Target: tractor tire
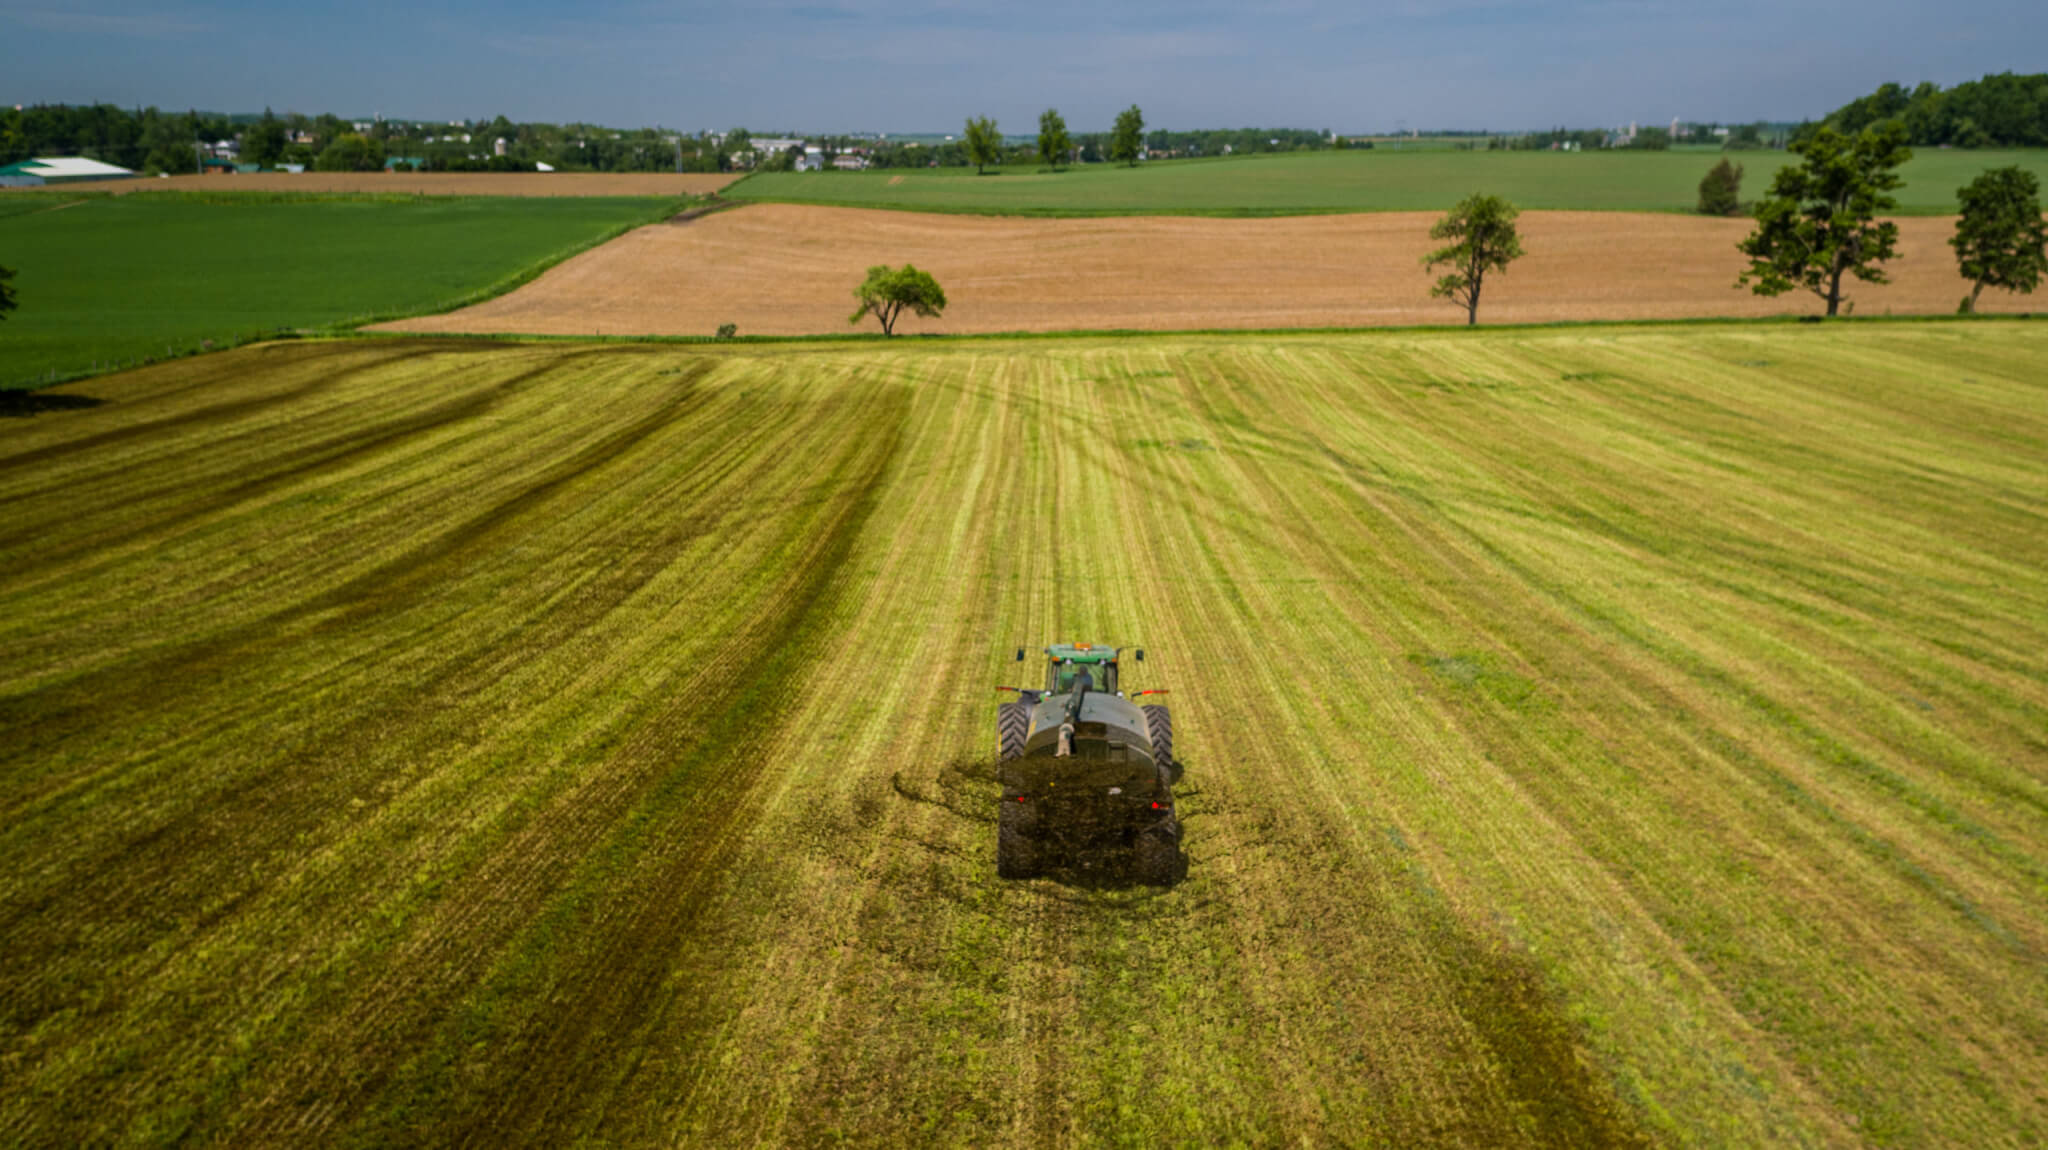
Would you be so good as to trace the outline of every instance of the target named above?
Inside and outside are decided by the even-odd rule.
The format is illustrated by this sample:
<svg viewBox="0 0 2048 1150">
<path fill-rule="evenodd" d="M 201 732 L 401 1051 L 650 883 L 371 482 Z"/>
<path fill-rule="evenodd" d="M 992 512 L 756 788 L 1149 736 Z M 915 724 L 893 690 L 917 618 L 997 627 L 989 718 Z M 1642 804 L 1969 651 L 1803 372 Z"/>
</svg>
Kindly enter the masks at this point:
<svg viewBox="0 0 2048 1150">
<path fill-rule="evenodd" d="M 1172 723 L 1168 707 L 1164 705 L 1147 705 L 1142 708 L 1146 721 L 1155 763 L 1165 774 L 1169 785 L 1177 784 L 1181 777 L 1182 770 L 1173 753 L 1173 736 Z"/>
<path fill-rule="evenodd" d="M 1031 703 L 1020 701 L 1000 705 L 998 715 L 999 761 L 1008 762 L 1022 757 L 1029 734 L 1034 707 Z"/>
<path fill-rule="evenodd" d="M 1132 875 L 1139 883 L 1152 886 L 1169 887 L 1181 881 L 1187 873 L 1187 860 L 1180 846 L 1177 819 L 1171 819 L 1162 825 L 1151 828 L 1139 835 L 1133 846 Z"/>
<path fill-rule="evenodd" d="M 1038 844 L 1024 834 L 1021 825 L 1021 804 L 1014 801 L 1002 801 L 1000 805 L 997 851 L 997 874 L 1002 879 L 1029 879 L 1037 876 L 1041 869 Z"/>
</svg>

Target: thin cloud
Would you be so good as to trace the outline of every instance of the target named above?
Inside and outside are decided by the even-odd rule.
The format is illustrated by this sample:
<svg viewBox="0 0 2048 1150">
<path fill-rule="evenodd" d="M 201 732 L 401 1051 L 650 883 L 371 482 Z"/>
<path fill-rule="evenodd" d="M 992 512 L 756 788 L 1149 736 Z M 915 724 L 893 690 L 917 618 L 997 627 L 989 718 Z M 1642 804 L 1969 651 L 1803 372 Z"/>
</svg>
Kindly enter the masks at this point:
<svg viewBox="0 0 2048 1150">
<path fill-rule="evenodd" d="M 201 23 L 154 14 L 138 15 L 72 10 L 11 10 L 4 14 L 15 22 L 44 31 L 116 36 L 155 41 L 171 41 L 191 39 L 205 33 L 206 27 Z"/>
</svg>

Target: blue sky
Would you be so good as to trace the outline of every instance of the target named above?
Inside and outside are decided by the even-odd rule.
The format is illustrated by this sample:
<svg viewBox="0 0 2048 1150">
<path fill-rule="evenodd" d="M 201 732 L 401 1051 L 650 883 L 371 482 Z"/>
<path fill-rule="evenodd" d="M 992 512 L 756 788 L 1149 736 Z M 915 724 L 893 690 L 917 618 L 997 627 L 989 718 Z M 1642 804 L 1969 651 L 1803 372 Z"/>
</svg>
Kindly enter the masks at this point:
<svg viewBox="0 0 2048 1150">
<path fill-rule="evenodd" d="M 622 126 L 870 131 L 955 131 L 968 114 L 994 115 L 1008 133 L 1033 131 L 1038 111 L 1056 105 L 1075 130 L 1104 129 L 1118 109 L 1136 101 L 1154 127 L 1290 126 L 1351 132 L 1444 127 L 1504 129 L 1697 119 L 1730 121 L 1819 115 L 1888 79 L 1953 83 L 1989 72 L 2048 69 L 2048 4 L 2037 0 L 1728 0 L 1715 4 L 1666 0 L 1406 0 L 1348 4 L 1306 0 L 1265 4 L 1186 2 L 996 4 L 972 0 L 851 1 L 752 6 L 601 0 L 581 5 L 436 1 L 267 4 L 238 0 L 0 0 L 0 102 L 106 102 L 226 111 L 281 110 L 433 118 L 587 120 Z"/>
</svg>

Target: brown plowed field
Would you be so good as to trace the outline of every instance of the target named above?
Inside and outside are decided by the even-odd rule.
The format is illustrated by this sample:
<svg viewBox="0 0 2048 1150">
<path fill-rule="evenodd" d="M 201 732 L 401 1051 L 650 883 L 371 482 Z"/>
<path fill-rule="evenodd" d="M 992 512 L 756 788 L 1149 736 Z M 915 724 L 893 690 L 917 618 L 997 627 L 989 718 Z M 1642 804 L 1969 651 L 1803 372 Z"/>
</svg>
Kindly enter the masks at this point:
<svg viewBox="0 0 2048 1150">
<path fill-rule="evenodd" d="M 90 191 L 123 194 L 139 191 L 227 192 L 384 193 L 462 196 L 510 196 L 514 197 L 702 195 L 717 191 L 739 178 L 739 173 L 509 173 L 271 172 L 227 175 L 189 175 L 164 178 L 142 178 L 97 182 L 83 186 Z"/>
<path fill-rule="evenodd" d="M 1456 322 L 1455 308 L 1428 296 L 1431 278 L 1420 265 L 1434 213 L 1381 213 L 1249 220 L 1172 217 L 1088 219 L 999 218 L 766 204 L 715 214 L 685 226 L 651 225 L 566 262 L 516 292 L 457 312 L 384 325 L 388 330 L 552 334 L 711 334 L 721 323 L 736 322 L 742 334 L 799 334 L 846 331 L 851 289 L 870 264 L 911 262 L 937 275 L 951 303 L 942 320 L 904 319 L 901 331 L 959 332 L 1356 326 Z M 1818 300 L 1804 292 L 1765 300 L 1733 285 L 1744 263 L 1735 248 L 1749 221 L 1605 212 L 1529 212 L 1520 220 L 1527 256 L 1487 285 L 1480 318 L 1491 323 L 1803 314 L 1819 311 Z M 1950 218 L 1904 218 L 1890 285 L 1854 285 L 1855 314 L 1951 313 L 1966 291 L 1948 246 Z M 1982 311 L 2028 311 L 2027 298 L 1986 292 Z"/>
</svg>

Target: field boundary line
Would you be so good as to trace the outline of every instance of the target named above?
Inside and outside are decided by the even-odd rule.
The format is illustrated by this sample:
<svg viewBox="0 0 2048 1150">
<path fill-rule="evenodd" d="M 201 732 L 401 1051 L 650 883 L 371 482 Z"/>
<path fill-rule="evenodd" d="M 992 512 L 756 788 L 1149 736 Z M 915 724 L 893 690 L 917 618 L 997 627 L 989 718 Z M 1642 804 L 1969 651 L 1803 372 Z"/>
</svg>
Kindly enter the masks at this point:
<svg viewBox="0 0 2048 1150">
<path fill-rule="evenodd" d="M 675 344 L 716 346 L 802 344 L 838 344 L 911 348 L 935 344 L 1093 339 L 1163 339 L 1197 337 L 1282 337 L 1423 334 L 1477 338 L 1486 333 L 1541 333 L 1587 329 L 1821 326 L 2020 322 L 2048 320 L 2048 312 L 1967 315 L 1936 313 L 1830 317 L 1808 316 L 1654 318 L 1611 320 L 1564 320 L 1472 326 L 1451 320 L 1441 324 L 1251 328 L 1138 329 L 1094 328 L 1030 331 L 949 333 L 931 332 L 889 337 L 877 332 L 715 336 L 666 334 L 627 335 L 484 332 L 420 332 L 351 330 L 311 333 L 318 338 L 401 339 L 421 338 L 523 343 Z"/>
</svg>

